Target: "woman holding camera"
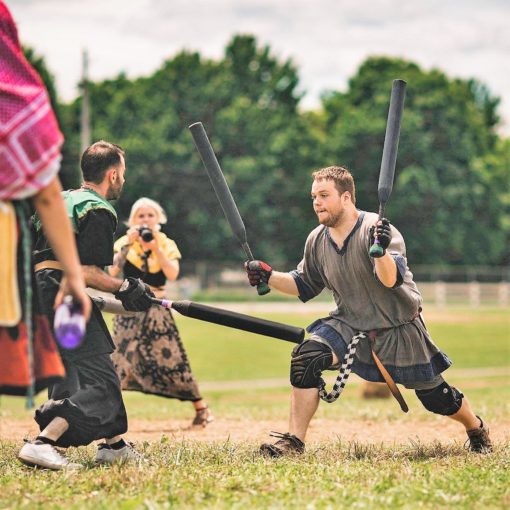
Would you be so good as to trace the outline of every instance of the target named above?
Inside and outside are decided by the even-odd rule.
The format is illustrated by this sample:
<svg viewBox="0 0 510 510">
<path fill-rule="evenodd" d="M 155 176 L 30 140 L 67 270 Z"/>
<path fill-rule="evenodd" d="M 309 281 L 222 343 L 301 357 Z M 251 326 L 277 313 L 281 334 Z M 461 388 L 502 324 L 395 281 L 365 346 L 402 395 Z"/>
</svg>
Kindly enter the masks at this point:
<svg viewBox="0 0 510 510">
<path fill-rule="evenodd" d="M 121 382 L 122 389 L 138 391 L 192 402 L 196 413 L 191 426 L 206 427 L 214 418 L 200 394 L 197 383 L 193 376 L 182 341 L 170 310 L 162 307 L 154 306 L 147 311 L 130 315 L 116 315 L 114 321 L 113 337 L 118 349 L 111 355 Z M 158 203 L 148 198 L 140 198 L 132 206 L 128 222 L 129 231 L 114 244 L 115 253 L 114 262 L 109 271 L 112 276 L 116 276 L 121 272 L 127 277 L 141 278 L 160 299 L 165 297 L 164 287 L 167 280 L 174 281 L 178 277 L 180 253 L 175 243 L 160 231 L 160 225 L 166 223 L 166 215 Z"/>
</svg>

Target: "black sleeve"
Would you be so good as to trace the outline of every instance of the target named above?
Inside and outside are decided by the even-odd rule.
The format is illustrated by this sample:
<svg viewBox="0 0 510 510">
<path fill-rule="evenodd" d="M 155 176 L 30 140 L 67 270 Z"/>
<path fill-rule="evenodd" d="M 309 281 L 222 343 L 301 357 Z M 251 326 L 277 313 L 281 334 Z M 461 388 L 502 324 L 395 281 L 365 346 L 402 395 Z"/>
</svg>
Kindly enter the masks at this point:
<svg viewBox="0 0 510 510">
<path fill-rule="evenodd" d="M 80 260 L 82 265 L 95 265 L 103 268 L 113 263 L 113 254 L 114 234 L 116 226 L 116 222 L 112 214 L 105 209 L 97 209 L 89 212 L 79 225 L 79 233 L 77 237 L 77 244 Z"/>
</svg>

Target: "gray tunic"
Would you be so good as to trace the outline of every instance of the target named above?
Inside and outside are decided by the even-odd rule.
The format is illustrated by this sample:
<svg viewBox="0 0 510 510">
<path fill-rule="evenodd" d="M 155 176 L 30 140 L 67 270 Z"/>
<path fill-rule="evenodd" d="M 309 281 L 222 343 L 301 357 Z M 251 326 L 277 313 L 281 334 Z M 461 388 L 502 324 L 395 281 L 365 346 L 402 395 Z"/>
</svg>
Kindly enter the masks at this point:
<svg viewBox="0 0 510 510">
<path fill-rule="evenodd" d="M 305 301 L 317 296 L 325 287 L 332 291 L 337 308 L 327 318 L 319 319 L 307 328 L 314 338 L 329 344 L 341 361 L 344 357 L 348 342 L 357 332 L 377 329 L 376 351 L 381 360 L 396 382 L 414 387 L 413 383 L 436 381 L 440 373 L 450 366 L 451 362 L 432 341 L 419 314 L 421 309 L 422 299 L 407 265 L 405 245 L 402 235 L 392 226 L 392 241 L 387 251 L 394 257 L 397 267 L 397 284 L 390 290 L 377 279 L 374 260 L 368 254 L 370 242 L 369 228 L 378 220 L 377 214 L 361 211 L 358 221 L 340 250 L 330 236 L 328 228 L 321 225 L 311 232 L 306 242 L 303 259 L 292 273 L 298 287 L 300 300 Z M 352 371 L 370 381 L 384 381 L 372 359 L 369 342 L 365 339 L 358 346 Z"/>
</svg>

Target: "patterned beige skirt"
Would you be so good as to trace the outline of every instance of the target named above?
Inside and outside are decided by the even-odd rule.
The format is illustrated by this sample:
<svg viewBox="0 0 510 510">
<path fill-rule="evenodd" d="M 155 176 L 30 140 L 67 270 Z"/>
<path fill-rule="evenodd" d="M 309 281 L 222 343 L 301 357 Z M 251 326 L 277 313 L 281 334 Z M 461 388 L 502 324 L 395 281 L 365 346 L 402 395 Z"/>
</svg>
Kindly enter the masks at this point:
<svg viewBox="0 0 510 510">
<path fill-rule="evenodd" d="M 152 307 L 146 312 L 141 312 L 130 315 L 117 315 L 114 320 L 113 337 L 117 348 L 112 356 L 123 390 L 131 390 L 173 398 L 185 401 L 198 401 L 202 398 L 199 392 L 198 385 L 191 371 L 187 355 L 174 320 L 170 310 L 159 307 Z"/>
</svg>

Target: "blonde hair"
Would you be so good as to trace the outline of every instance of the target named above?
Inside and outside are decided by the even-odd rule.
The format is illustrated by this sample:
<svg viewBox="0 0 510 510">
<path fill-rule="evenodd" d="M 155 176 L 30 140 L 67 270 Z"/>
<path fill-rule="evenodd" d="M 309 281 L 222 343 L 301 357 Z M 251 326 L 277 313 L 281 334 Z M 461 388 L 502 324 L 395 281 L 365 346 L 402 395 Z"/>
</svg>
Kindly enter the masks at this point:
<svg viewBox="0 0 510 510">
<path fill-rule="evenodd" d="M 130 226 L 133 226 L 135 216 L 137 211 L 142 207 L 150 207 L 156 211 L 157 219 L 158 224 L 165 224 L 167 221 L 167 217 L 163 209 L 159 203 L 151 199 L 146 197 L 142 197 L 136 201 L 132 206 L 127 224 Z"/>
</svg>

